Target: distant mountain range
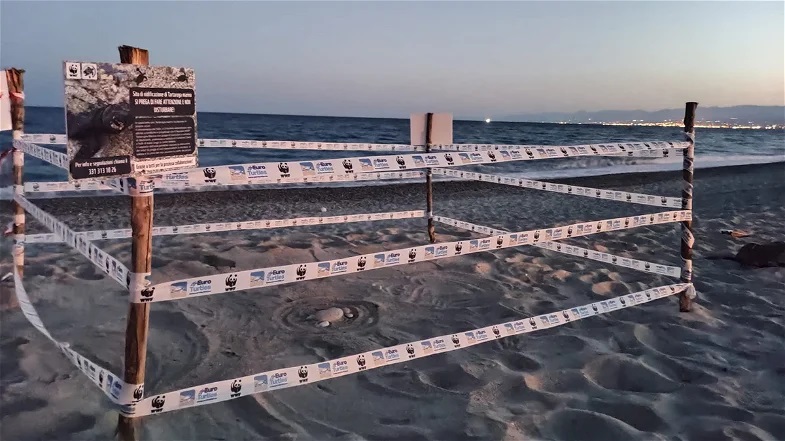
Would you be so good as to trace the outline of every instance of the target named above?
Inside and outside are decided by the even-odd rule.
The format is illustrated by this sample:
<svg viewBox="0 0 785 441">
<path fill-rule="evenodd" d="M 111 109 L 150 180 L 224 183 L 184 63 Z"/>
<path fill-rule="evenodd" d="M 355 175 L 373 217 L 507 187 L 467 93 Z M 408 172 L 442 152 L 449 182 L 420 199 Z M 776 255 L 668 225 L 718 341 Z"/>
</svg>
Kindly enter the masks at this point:
<svg viewBox="0 0 785 441">
<path fill-rule="evenodd" d="M 604 122 L 629 122 L 635 120 L 642 120 L 646 122 L 658 122 L 668 120 L 682 120 L 684 116 L 684 108 L 651 111 L 637 110 L 609 110 L 589 112 L 581 111 L 571 113 L 561 112 L 533 113 L 527 114 L 511 115 L 495 118 L 500 121 L 533 122 L 564 122 L 581 123 Z M 759 124 L 785 124 L 785 106 L 765 106 L 742 105 L 727 107 L 698 107 L 697 116 L 698 121 L 717 121 L 725 123 L 744 123 L 753 122 Z"/>
</svg>

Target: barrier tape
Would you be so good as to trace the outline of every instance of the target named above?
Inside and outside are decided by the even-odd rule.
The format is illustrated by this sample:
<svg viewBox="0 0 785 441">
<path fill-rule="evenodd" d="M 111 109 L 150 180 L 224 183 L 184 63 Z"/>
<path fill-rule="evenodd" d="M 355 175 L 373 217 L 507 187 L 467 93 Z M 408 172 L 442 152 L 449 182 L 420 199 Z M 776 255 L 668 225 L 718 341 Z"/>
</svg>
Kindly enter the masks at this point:
<svg viewBox="0 0 785 441">
<path fill-rule="evenodd" d="M 338 259 L 255 269 L 177 280 L 150 286 L 131 293 L 131 301 L 137 303 L 158 302 L 251 289 L 343 275 L 406 264 L 433 260 L 478 252 L 583 236 L 606 231 L 622 230 L 641 226 L 677 222 L 692 218 L 692 211 L 670 211 L 643 215 L 578 223 L 560 227 L 554 227 L 511 233 L 503 233 L 483 238 L 417 246 Z"/>
<path fill-rule="evenodd" d="M 542 145 L 514 145 L 492 144 L 467 144 L 433 145 L 431 149 L 440 150 L 466 152 L 476 152 L 510 150 L 514 149 L 531 151 L 532 159 L 548 159 L 572 156 L 587 156 L 576 153 L 585 150 L 590 150 L 589 155 L 607 156 L 612 155 L 623 155 L 631 152 L 670 149 L 683 149 L 688 147 L 688 143 L 681 141 L 670 142 L 666 141 L 648 141 L 646 142 L 627 142 L 560 146 Z"/>
<path fill-rule="evenodd" d="M 329 360 L 267 371 L 255 374 L 204 384 L 148 397 L 137 404 L 122 407 L 121 412 L 129 416 L 143 416 L 226 401 L 250 395 L 306 385 L 321 381 L 367 371 L 386 366 L 457 350 L 507 337 L 560 326 L 583 319 L 642 304 L 672 295 L 687 288 L 689 284 L 680 283 L 653 288 L 554 312 L 493 325 L 382 348 Z"/>
<path fill-rule="evenodd" d="M 28 154 L 63 169 L 68 170 L 68 157 L 64 154 L 41 146 L 20 140 L 15 139 L 13 142 L 13 147 Z"/>
<path fill-rule="evenodd" d="M 269 174 L 265 171 L 271 164 L 251 164 L 214 167 L 208 167 L 189 172 L 170 173 L 155 179 L 155 186 L 159 188 L 205 188 L 218 185 L 232 186 L 239 185 L 281 184 L 298 183 L 368 181 L 374 180 L 407 179 L 421 178 L 425 176 L 424 171 L 409 171 L 366 173 L 326 174 L 320 175 L 297 175 L 280 173 Z"/>
<path fill-rule="evenodd" d="M 395 170 L 400 171 L 433 167 L 451 167 L 556 158 L 587 156 L 618 153 L 652 148 L 650 143 L 623 144 L 610 145 L 563 147 L 549 147 L 533 149 L 504 149 L 472 152 L 411 154 L 331 159 L 313 161 L 279 162 L 239 164 L 201 168 L 183 172 L 166 174 L 161 178 L 162 182 L 186 182 L 191 185 L 240 185 L 257 183 L 312 182 L 323 182 L 327 180 L 356 180 L 350 175 L 363 172 L 389 172 Z"/>
<path fill-rule="evenodd" d="M 467 172 L 459 170 L 448 170 L 435 168 L 433 173 L 441 175 L 485 182 L 489 182 L 557 193 L 568 194 L 629 203 L 672 208 L 682 208 L 682 199 L 677 197 L 668 197 L 612 190 L 552 183 L 506 176 L 472 172 Z"/>
<path fill-rule="evenodd" d="M 670 149 L 682 149 L 688 147 L 689 142 L 648 141 L 642 142 L 606 143 L 568 146 L 485 144 L 466 144 L 432 145 L 432 150 L 459 151 L 463 152 L 507 150 L 516 149 L 527 149 L 538 150 L 535 154 L 538 159 L 563 156 L 547 150 L 564 148 L 571 149 L 576 149 L 580 147 L 586 149 L 595 149 L 602 152 L 601 155 L 623 155 L 631 152 Z M 271 141 L 220 139 L 209 139 L 203 138 L 198 140 L 198 147 L 214 147 L 303 150 L 390 151 L 425 151 L 425 145 L 362 143 L 318 142 L 296 141 Z M 22 134 L 22 140 L 35 143 L 48 144 L 66 144 L 67 140 L 66 135 L 60 134 Z"/>
<path fill-rule="evenodd" d="M 634 259 L 571 245 L 565 244 L 558 242 L 542 242 L 544 243 L 533 244 L 533 246 L 557 252 L 629 268 L 645 272 L 659 274 L 674 277 L 679 277 L 682 268 Z M 504 234 L 508 231 L 474 224 L 442 216 L 436 216 L 434 220 L 443 224 L 449 225 L 471 231 L 493 235 Z"/>
<path fill-rule="evenodd" d="M 129 270 L 119 261 L 93 244 L 82 235 L 74 231 L 50 214 L 42 210 L 23 196 L 15 195 L 14 200 L 22 206 L 29 213 L 48 228 L 63 241 L 86 257 L 100 269 L 124 287 L 128 287 L 128 280 Z"/>
<path fill-rule="evenodd" d="M 123 381 L 121 377 L 107 369 L 103 368 L 96 363 L 70 348 L 70 344 L 56 340 L 46 328 L 27 294 L 17 270 L 18 260 L 15 255 L 14 275 L 15 293 L 21 310 L 28 321 L 40 332 L 55 344 L 69 360 L 87 376 L 89 380 L 99 387 L 102 391 L 112 402 L 122 405 L 139 401 L 143 396 L 143 384 L 130 384 Z"/>
<path fill-rule="evenodd" d="M 425 217 L 425 210 L 412 210 L 408 211 L 357 214 L 347 215 L 259 220 L 236 222 L 227 222 L 153 227 L 152 232 L 154 236 L 208 233 L 244 230 L 256 230 L 300 226 L 324 225 L 331 224 L 389 220 L 419 218 Z M 98 230 L 82 232 L 75 233 L 89 240 L 103 240 L 125 238 L 131 237 L 131 229 L 116 229 L 112 230 Z M 62 242 L 53 234 L 36 234 L 27 236 L 26 243 L 53 243 Z"/>
</svg>

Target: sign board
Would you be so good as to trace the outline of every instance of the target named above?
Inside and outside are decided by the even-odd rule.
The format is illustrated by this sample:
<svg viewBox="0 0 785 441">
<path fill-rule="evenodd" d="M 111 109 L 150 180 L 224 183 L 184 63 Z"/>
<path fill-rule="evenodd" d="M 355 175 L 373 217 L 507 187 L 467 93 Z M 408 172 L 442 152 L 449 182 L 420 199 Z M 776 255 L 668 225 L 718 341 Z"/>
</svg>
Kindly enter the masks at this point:
<svg viewBox="0 0 785 441">
<path fill-rule="evenodd" d="M 12 124 L 10 106 L 10 93 L 7 81 L 6 71 L 0 69 L 0 131 L 12 130 Z"/>
<path fill-rule="evenodd" d="M 195 92 L 194 70 L 188 68 L 102 63 L 70 62 L 64 63 L 67 148 L 70 180 L 110 177 L 141 176 L 197 167 Z"/>
<path fill-rule="evenodd" d="M 433 113 L 432 119 L 431 136 L 431 144 L 435 144 L 446 145 L 453 144 L 453 118 L 451 113 Z M 411 145 L 426 145 L 426 139 L 427 113 L 418 113 L 416 114 L 411 114 L 410 123 Z"/>
</svg>

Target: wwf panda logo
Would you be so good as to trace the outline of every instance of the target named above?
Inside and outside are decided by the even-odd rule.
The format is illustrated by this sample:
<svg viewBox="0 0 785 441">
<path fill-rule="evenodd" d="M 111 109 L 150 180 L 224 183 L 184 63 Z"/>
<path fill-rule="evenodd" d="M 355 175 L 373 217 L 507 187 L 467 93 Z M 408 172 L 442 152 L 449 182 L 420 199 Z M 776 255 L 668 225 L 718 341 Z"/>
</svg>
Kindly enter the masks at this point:
<svg viewBox="0 0 785 441">
<path fill-rule="evenodd" d="M 538 328 L 537 327 L 536 320 L 535 322 L 534 318 L 530 318 L 529 321 L 530 326 L 534 329 Z"/>
<path fill-rule="evenodd" d="M 595 193 L 596 197 L 600 197 L 601 196 L 601 192 L 598 188 Z"/>
<path fill-rule="evenodd" d="M 593 146 L 589 146 L 591 150 L 594 154 L 598 154 L 598 153 L 597 149 Z"/>
<path fill-rule="evenodd" d="M 567 193 L 570 194 L 572 193 L 572 188 L 573 187 L 569 186 L 567 188 Z"/>
<path fill-rule="evenodd" d="M 200 139 L 199 142 L 199 146 L 203 146 L 202 147 L 206 144 L 205 143 L 203 139 Z"/>
<path fill-rule="evenodd" d="M 237 379 L 232 382 L 232 383 L 230 387 L 231 395 L 230 395 L 232 398 L 239 397 L 242 387 L 241 379 Z"/>
<path fill-rule="evenodd" d="M 78 190 L 81 188 L 81 183 L 79 182 L 75 182 L 74 184 L 74 188 Z"/>
<path fill-rule="evenodd" d="M 409 358 L 414 358 L 415 356 L 415 350 L 413 345 L 411 344 L 407 344 L 406 348 L 406 352 L 409 354 Z"/>
<path fill-rule="evenodd" d="M 78 69 L 76 65 L 75 64 L 71 64 L 69 67 L 69 73 L 73 76 L 74 76 L 78 73 Z"/>
<path fill-rule="evenodd" d="M 288 164 L 284 162 L 278 164 L 278 168 L 281 174 L 281 177 L 287 177 L 289 176 L 289 172 L 290 170 Z"/>
<path fill-rule="evenodd" d="M 164 407 L 165 401 L 165 395 L 158 395 L 153 399 L 151 404 L 153 409 L 152 408 L 151 413 L 156 413 L 161 412 L 163 407 Z"/>
<path fill-rule="evenodd" d="M 108 235 L 109 234 L 105 231 L 102 231 L 101 233 L 101 237 L 102 239 L 106 239 Z"/>
<path fill-rule="evenodd" d="M 105 266 L 106 272 L 109 272 L 110 270 L 110 264 L 108 260 L 105 262 Z"/>
<path fill-rule="evenodd" d="M 591 305 L 591 306 L 593 310 L 595 313 L 598 312 L 598 309 L 596 305 L 594 304 Z"/>
<path fill-rule="evenodd" d="M 645 263 L 644 267 L 646 271 L 647 270 L 650 270 L 650 265 L 649 263 Z"/>
<path fill-rule="evenodd" d="M 151 301 L 154 294 L 155 287 L 154 286 L 150 286 L 145 288 L 141 291 L 141 296 L 144 297 L 140 300 L 143 302 L 147 302 Z"/>
<path fill-rule="evenodd" d="M 365 358 L 363 354 L 359 354 L 356 360 L 359 370 L 365 370 L 366 368 L 366 362 Z"/>
<path fill-rule="evenodd" d="M 216 172 L 215 168 L 211 167 L 208 167 L 203 169 L 204 181 L 207 183 L 212 183 L 216 182 Z"/>
<path fill-rule="evenodd" d="M 307 366 L 302 366 L 298 369 L 298 373 L 299 379 L 300 377 L 299 383 L 304 383 L 308 381 L 308 371 Z"/>
<path fill-rule="evenodd" d="M 242 223 L 238 223 L 236 226 L 236 227 L 238 230 L 242 229 Z"/>
<path fill-rule="evenodd" d="M 131 279 L 130 274 L 127 274 L 126 277 L 126 287 L 129 288 L 130 288 Z"/>
<path fill-rule="evenodd" d="M 573 232 L 573 227 L 571 226 L 569 227 L 568 228 L 567 233 L 567 237 L 571 237 Z"/>
<path fill-rule="evenodd" d="M 172 227 L 172 229 L 173 233 L 177 233 L 179 230 L 177 226 L 176 226 Z"/>
<path fill-rule="evenodd" d="M 497 242 L 497 248 L 501 248 L 501 247 L 503 244 L 504 239 L 503 236 L 499 236 L 497 239 L 496 244 Z"/>
<path fill-rule="evenodd" d="M 647 299 L 650 299 L 651 297 L 651 295 L 649 291 L 645 291 L 645 297 L 646 295 Z"/>
<path fill-rule="evenodd" d="M 628 202 L 632 200 L 632 198 L 631 194 L 628 193 L 626 196 L 626 199 Z"/>
<path fill-rule="evenodd" d="M 99 373 L 99 384 L 103 385 L 104 373 L 104 372 L 102 369 Z"/>
<path fill-rule="evenodd" d="M 546 190 L 547 188 L 547 183 L 542 183 L 542 190 Z"/>
<path fill-rule="evenodd" d="M 615 263 L 617 262 L 617 258 L 618 257 L 614 256 L 612 258 L 612 263 L 616 264 Z"/>
<path fill-rule="evenodd" d="M 622 306 L 626 306 L 626 303 L 623 297 L 620 297 L 619 299 Z"/>
<path fill-rule="evenodd" d="M 306 265 L 300 265 L 296 271 L 297 276 L 299 276 L 295 279 L 299 280 L 303 280 L 305 277 L 307 270 L 307 269 Z"/>
<path fill-rule="evenodd" d="M 453 164 L 454 162 L 452 155 L 448 153 L 447 152 L 444 156 L 444 157 L 448 164 Z"/>
<path fill-rule="evenodd" d="M 33 186 L 33 191 L 37 191 L 41 188 L 40 187 L 38 183 L 34 183 Z"/>
<path fill-rule="evenodd" d="M 650 221 L 650 223 L 654 223 L 655 219 L 653 215 L 651 215 L 649 219 Z"/>
<path fill-rule="evenodd" d="M 560 149 L 564 156 L 567 157 L 568 155 L 568 154 L 567 150 L 563 147 Z"/>
<path fill-rule="evenodd" d="M 143 385 L 139 385 L 134 391 L 133 393 L 133 397 L 135 401 L 140 401 L 143 396 L 144 391 L 144 387 Z"/>
<path fill-rule="evenodd" d="M 596 228 L 598 232 L 602 230 L 602 223 L 600 222 L 598 222 Z"/>
<path fill-rule="evenodd" d="M 211 226 L 212 225 L 208 224 L 205 226 L 205 230 L 207 231 L 211 231 Z"/>
<path fill-rule="evenodd" d="M 538 242 L 540 235 L 539 231 L 535 231 L 534 235 L 533 236 L 535 244 L 537 242 Z"/>
<path fill-rule="evenodd" d="M 231 141 L 231 146 L 234 147 L 237 145 L 236 141 L 234 140 Z"/>
<path fill-rule="evenodd" d="M 669 156 L 669 150 L 665 149 L 663 151 L 663 157 L 666 158 Z"/>
<path fill-rule="evenodd" d="M 455 245 L 455 250 L 456 254 L 460 254 L 462 249 L 462 244 L 463 243 L 459 242 Z"/>
<path fill-rule="evenodd" d="M 533 159 L 534 157 L 533 153 L 529 148 L 525 149 L 525 152 L 530 159 Z"/>
<path fill-rule="evenodd" d="M 666 197 L 662 197 L 661 199 L 661 203 L 662 205 L 666 205 L 667 204 L 667 200 Z"/>
<path fill-rule="evenodd" d="M 88 258 L 92 260 L 93 249 L 92 245 L 89 249 L 88 247 Z"/>
<path fill-rule="evenodd" d="M 490 151 L 488 153 L 488 157 L 490 158 L 491 162 L 496 162 L 496 157 L 494 153 Z"/>
<path fill-rule="evenodd" d="M 583 256 L 586 257 L 588 257 L 589 252 L 587 251 L 589 250 L 584 250 L 583 252 Z"/>
<path fill-rule="evenodd" d="M 561 251 L 561 244 L 559 243 L 557 243 L 556 248 L 557 251 Z"/>
<path fill-rule="evenodd" d="M 405 169 L 406 167 L 404 158 L 402 156 L 398 156 L 396 159 L 397 164 L 398 164 L 400 169 Z"/>
<path fill-rule="evenodd" d="M 569 321 L 570 320 L 570 316 L 569 315 L 566 311 L 562 311 L 562 314 L 565 320 Z"/>
<path fill-rule="evenodd" d="M 359 258 L 357 264 L 358 271 L 361 271 L 365 269 L 366 263 L 367 260 L 365 256 L 363 256 Z"/>
<path fill-rule="evenodd" d="M 624 225 L 626 227 L 630 226 L 629 225 L 629 218 L 625 218 Z"/>
<path fill-rule="evenodd" d="M 345 173 L 353 173 L 353 165 L 350 159 L 344 159 L 342 163 L 345 171 Z"/>
<path fill-rule="evenodd" d="M 621 144 L 618 145 L 618 146 L 621 150 L 622 152 L 626 152 L 626 151 L 625 147 Z"/>
<path fill-rule="evenodd" d="M 417 255 L 416 249 L 411 249 L 408 255 L 409 259 L 409 262 L 414 262 L 415 259 Z"/>
<path fill-rule="evenodd" d="M 455 346 L 456 347 L 460 346 L 460 342 L 459 337 L 455 334 L 453 334 L 451 338 L 451 340 Z"/>
<path fill-rule="evenodd" d="M 497 326 L 493 326 L 492 329 L 492 331 L 496 338 L 500 337 L 500 331 Z"/>
<path fill-rule="evenodd" d="M 233 291 L 236 289 L 237 279 L 238 281 L 237 274 L 231 274 L 226 277 L 225 281 L 226 291 Z"/>
</svg>

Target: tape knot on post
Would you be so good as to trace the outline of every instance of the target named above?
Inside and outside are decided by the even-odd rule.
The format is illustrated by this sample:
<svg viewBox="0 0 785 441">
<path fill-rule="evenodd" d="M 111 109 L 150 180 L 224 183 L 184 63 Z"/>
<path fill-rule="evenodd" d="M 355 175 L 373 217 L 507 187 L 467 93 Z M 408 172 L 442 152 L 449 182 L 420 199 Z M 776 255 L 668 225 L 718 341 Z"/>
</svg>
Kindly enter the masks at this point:
<svg viewBox="0 0 785 441">
<path fill-rule="evenodd" d="M 692 300 L 696 298 L 697 298 L 697 293 L 692 283 L 691 283 L 686 287 L 685 292 L 686 297 Z"/>
<path fill-rule="evenodd" d="M 690 142 L 693 143 L 695 142 L 695 132 L 693 131 L 689 132 L 684 132 L 685 134 L 686 139 Z"/>
</svg>

